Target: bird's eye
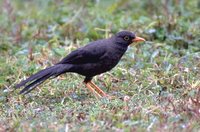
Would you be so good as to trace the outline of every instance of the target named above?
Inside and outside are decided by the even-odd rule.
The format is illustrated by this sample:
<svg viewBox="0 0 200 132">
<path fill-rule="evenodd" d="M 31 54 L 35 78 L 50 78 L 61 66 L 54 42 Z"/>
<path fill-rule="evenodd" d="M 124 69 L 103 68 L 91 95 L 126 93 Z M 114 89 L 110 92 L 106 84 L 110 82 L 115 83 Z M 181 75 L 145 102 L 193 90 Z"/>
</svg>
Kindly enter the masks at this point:
<svg viewBox="0 0 200 132">
<path fill-rule="evenodd" d="M 126 41 L 128 41 L 130 38 L 127 36 L 125 36 L 124 39 Z"/>
</svg>

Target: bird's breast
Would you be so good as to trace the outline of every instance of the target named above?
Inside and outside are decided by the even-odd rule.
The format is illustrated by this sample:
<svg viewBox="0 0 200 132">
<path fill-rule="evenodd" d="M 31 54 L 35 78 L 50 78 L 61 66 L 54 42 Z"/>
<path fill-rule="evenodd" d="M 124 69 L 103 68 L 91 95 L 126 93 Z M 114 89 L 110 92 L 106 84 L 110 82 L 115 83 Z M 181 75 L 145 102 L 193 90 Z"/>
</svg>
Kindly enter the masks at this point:
<svg viewBox="0 0 200 132">
<path fill-rule="evenodd" d="M 102 67 L 103 67 L 107 70 L 109 70 L 116 66 L 125 52 L 126 51 L 116 49 L 114 50 L 109 50 L 109 52 L 107 52 L 101 60 L 101 63 Z"/>
</svg>

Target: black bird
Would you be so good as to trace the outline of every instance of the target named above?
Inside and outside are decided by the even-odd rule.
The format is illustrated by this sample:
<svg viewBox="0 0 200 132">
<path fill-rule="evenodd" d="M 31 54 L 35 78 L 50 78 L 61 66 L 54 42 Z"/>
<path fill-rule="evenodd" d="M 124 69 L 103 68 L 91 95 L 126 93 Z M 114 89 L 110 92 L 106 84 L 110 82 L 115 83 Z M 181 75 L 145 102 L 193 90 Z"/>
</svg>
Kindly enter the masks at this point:
<svg viewBox="0 0 200 132">
<path fill-rule="evenodd" d="M 47 68 L 38 72 L 27 79 L 21 82 L 14 87 L 19 88 L 23 86 L 24 86 L 24 90 L 23 88 L 20 93 L 24 93 L 25 94 L 30 92 L 31 91 L 46 80 L 51 77 L 56 77 L 64 73 L 69 72 L 73 72 L 85 76 L 84 83 L 85 83 L 87 88 L 93 92 L 97 97 L 104 97 L 109 96 L 105 93 L 97 86 L 91 81 L 93 77 L 99 74 L 106 72 L 110 70 L 117 65 L 123 55 L 126 51 L 129 45 L 134 42 L 145 41 L 145 39 L 136 36 L 133 32 L 127 31 L 121 31 L 119 32 L 113 36 L 107 39 L 103 39 L 92 42 L 85 46 L 77 49 L 73 51 L 59 62 L 53 66 Z"/>
</svg>

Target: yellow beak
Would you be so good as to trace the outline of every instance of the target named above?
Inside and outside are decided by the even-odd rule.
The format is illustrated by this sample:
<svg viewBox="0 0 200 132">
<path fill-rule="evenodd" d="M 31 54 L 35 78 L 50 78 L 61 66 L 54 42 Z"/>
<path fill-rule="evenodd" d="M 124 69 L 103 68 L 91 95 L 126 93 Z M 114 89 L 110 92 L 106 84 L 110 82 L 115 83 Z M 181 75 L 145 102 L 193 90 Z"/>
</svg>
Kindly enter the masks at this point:
<svg viewBox="0 0 200 132">
<path fill-rule="evenodd" d="M 145 41 L 145 39 L 140 37 L 137 37 L 137 36 L 131 41 L 134 42 L 141 42 Z"/>
</svg>

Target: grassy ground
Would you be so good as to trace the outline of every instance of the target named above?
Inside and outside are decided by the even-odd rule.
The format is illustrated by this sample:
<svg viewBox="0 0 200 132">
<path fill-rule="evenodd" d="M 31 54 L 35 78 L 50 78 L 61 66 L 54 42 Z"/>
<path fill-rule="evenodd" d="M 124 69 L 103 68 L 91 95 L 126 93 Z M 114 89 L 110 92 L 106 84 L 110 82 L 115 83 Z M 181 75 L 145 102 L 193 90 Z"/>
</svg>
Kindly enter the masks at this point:
<svg viewBox="0 0 200 132">
<path fill-rule="evenodd" d="M 0 3 L 0 112 L 0 131 L 63 131 L 67 130 L 74 131 L 163 131 L 200 131 L 200 124 L 200 51 L 200 1 L 196 0 L 163 0 L 162 2 L 158 0 L 148 0 L 144 1 L 132 0 L 119 0 L 113 1 L 99 0 L 87 2 L 87 0 L 71 2 L 68 0 L 47 0 L 43 1 L 39 0 L 1 0 Z M 14 90 L 13 86 L 30 75 L 46 67 L 54 64 L 73 50 L 94 40 L 101 38 L 105 38 L 123 29 L 134 31 L 140 36 L 149 40 L 145 43 L 131 46 L 118 65 L 111 71 L 94 78 L 94 82 L 105 91 L 120 98 L 126 95 L 130 96 L 130 100 L 127 103 L 120 99 L 110 100 L 105 99 L 97 100 L 85 87 L 82 83 L 83 77 L 70 73 L 46 82 L 31 93 L 24 96 L 18 94 L 20 90 Z"/>
</svg>

